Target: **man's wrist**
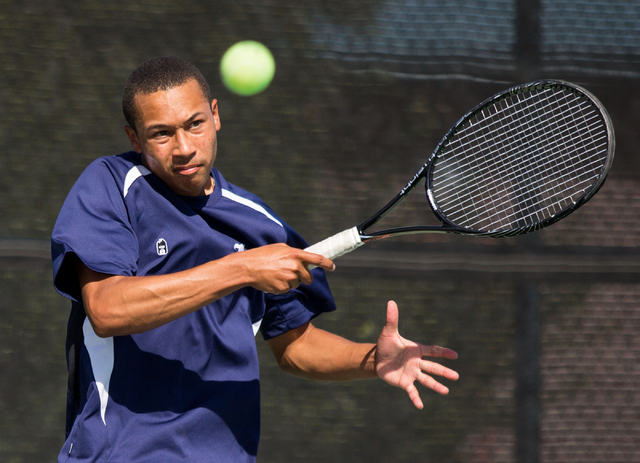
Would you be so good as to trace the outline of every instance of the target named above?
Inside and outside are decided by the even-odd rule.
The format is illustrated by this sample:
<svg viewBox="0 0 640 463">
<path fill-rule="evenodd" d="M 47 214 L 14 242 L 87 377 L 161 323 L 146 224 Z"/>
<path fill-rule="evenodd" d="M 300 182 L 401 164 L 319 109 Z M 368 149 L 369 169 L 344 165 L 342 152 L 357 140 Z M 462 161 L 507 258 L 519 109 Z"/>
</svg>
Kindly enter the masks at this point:
<svg viewBox="0 0 640 463">
<path fill-rule="evenodd" d="M 377 373 L 376 364 L 377 363 L 376 358 L 377 345 L 372 345 L 366 353 L 361 362 L 360 367 L 367 377 L 373 378 L 378 377 Z"/>
</svg>

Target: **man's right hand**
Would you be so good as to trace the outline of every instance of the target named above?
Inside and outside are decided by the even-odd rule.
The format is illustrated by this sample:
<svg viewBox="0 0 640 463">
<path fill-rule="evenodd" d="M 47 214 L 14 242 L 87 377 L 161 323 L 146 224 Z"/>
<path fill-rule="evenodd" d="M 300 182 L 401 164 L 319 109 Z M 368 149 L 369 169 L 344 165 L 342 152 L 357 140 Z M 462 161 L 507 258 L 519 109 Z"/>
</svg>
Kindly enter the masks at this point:
<svg viewBox="0 0 640 463">
<path fill-rule="evenodd" d="M 310 253 L 300 249 L 290 247 L 282 243 L 278 243 L 245 251 L 239 255 L 242 259 L 251 281 L 250 286 L 267 293 L 278 294 L 286 293 L 302 284 L 311 284 L 313 278 L 308 266 L 312 265 L 331 272 L 336 268 L 332 261 L 318 254 Z"/>
</svg>

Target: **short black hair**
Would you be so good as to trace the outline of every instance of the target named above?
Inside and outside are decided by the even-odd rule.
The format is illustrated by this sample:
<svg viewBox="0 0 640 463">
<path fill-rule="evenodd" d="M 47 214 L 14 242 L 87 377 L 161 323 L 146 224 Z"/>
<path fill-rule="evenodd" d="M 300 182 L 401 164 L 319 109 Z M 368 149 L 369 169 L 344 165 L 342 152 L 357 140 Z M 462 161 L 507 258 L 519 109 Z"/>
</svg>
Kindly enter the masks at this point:
<svg viewBox="0 0 640 463">
<path fill-rule="evenodd" d="M 212 102 L 210 87 L 202 74 L 194 65 L 183 59 L 172 57 L 157 57 L 148 60 L 139 65 L 130 75 L 123 90 L 123 112 L 128 125 L 137 132 L 136 123 L 139 116 L 135 102 L 136 95 L 154 93 L 161 90 L 165 91 L 184 84 L 192 79 L 196 80 L 208 102 Z"/>
</svg>

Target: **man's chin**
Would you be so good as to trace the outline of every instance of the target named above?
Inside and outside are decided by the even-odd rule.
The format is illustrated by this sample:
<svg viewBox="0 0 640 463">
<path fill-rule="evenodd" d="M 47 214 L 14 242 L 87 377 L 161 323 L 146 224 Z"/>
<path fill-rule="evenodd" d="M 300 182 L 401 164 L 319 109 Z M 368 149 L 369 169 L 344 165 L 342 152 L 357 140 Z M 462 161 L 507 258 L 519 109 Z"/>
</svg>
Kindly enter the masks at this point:
<svg viewBox="0 0 640 463">
<path fill-rule="evenodd" d="M 204 179 L 198 177 L 188 178 L 190 179 L 183 178 L 179 178 L 171 184 L 168 183 L 169 188 L 173 190 L 176 193 L 183 196 L 199 196 L 211 194 L 214 189 L 213 179 L 209 175 Z"/>
</svg>

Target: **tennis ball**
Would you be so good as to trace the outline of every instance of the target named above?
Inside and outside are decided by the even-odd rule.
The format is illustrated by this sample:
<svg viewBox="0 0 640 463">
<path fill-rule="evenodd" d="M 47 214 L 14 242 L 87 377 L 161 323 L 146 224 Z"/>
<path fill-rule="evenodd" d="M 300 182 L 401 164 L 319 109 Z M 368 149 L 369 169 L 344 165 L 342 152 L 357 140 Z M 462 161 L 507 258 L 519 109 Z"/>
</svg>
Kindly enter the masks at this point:
<svg viewBox="0 0 640 463">
<path fill-rule="evenodd" d="M 275 64 L 273 56 L 267 47 L 260 43 L 255 41 L 243 41 L 237 43 L 229 48 L 224 54 L 221 61 L 220 68 L 221 75 L 223 82 L 228 89 L 237 94 L 244 96 L 250 96 L 259 93 L 268 87 L 273 78 L 275 71 Z"/>
</svg>

